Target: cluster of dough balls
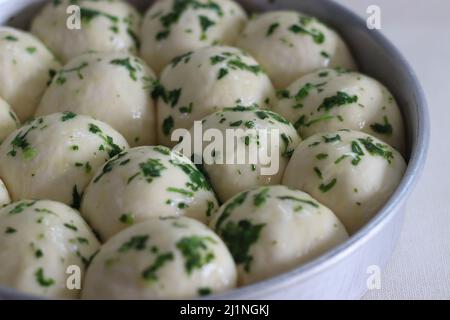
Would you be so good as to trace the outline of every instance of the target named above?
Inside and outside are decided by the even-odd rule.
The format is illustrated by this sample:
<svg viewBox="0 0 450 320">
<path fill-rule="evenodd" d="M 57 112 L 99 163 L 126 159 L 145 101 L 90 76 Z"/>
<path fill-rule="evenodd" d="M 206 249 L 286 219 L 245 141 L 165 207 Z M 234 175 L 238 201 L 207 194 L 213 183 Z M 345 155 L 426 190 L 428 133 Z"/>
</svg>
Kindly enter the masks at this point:
<svg viewBox="0 0 450 320">
<path fill-rule="evenodd" d="M 172 59 L 187 52 L 194 51 L 208 46 L 220 44 L 225 45 L 232 45 L 243 27 L 247 19 L 246 14 L 239 4 L 233 1 L 227 0 L 159 0 L 149 9 L 145 15 L 142 26 L 142 46 L 140 51 L 141 55 L 154 71 L 159 74 Z"/>
<path fill-rule="evenodd" d="M 217 46 L 200 49 L 194 52 L 190 52 L 178 57 L 163 70 L 160 79 L 160 87 L 155 93 L 157 94 L 158 118 L 157 124 L 158 140 L 160 144 L 173 146 L 177 142 L 171 139 L 172 132 L 176 129 L 182 128 L 189 129 L 193 124 L 195 120 L 200 120 L 207 115 L 212 113 L 237 104 L 244 106 L 269 106 L 274 100 L 275 93 L 269 78 L 264 72 L 259 64 L 250 56 L 238 49 L 230 47 Z"/>
<path fill-rule="evenodd" d="M 91 51 L 107 52 L 114 51 L 124 51 L 136 54 L 139 48 L 139 38 L 140 14 L 127 2 L 119 0 L 101 0 L 97 1 L 87 0 L 59 0 L 50 1 L 34 19 L 31 28 L 31 32 L 41 39 L 63 63 L 79 55 Z M 67 15 L 68 10 L 72 15 Z"/>
<path fill-rule="evenodd" d="M 203 158 L 195 153 L 194 158 L 200 161 L 219 199 L 224 202 L 239 192 L 255 187 L 265 185 L 275 185 L 280 183 L 286 166 L 292 153 L 301 140 L 291 123 L 281 116 L 271 111 L 252 107 L 235 106 L 209 115 L 202 119 L 202 130 L 206 132 L 211 129 L 223 136 L 223 141 L 214 141 L 214 144 L 204 143 L 202 151 Z M 196 134 L 195 127 L 190 130 L 189 136 L 184 136 L 182 141 L 177 147 L 184 149 L 184 143 L 195 144 Z M 235 138 L 227 136 L 227 130 L 233 130 L 237 134 L 233 154 L 227 147 L 228 139 L 232 140 Z"/>
<path fill-rule="evenodd" d="M 345 241 L 371 219 L 396 189 L 406 168 L 404 124 L 398 105 L 388 90 L 380 82 L 357 72 L 353 56 L 339 35 L 317 19 L 294 11 L 274 11 L 253 16 L 249 21 L 242 7 L 232 0 L 157 0 L 143 17 L 129 3 L 119 0 L 61 0 L 48 2 L 32 21 L 31 34 L 8 27 L 0 27 L 0 267 L 0 283 L 28 293 L 56 298 L 115 299 L 189 298 L 218 293 L 281 274 L 311 260 Z M 233 150 L 227 150 L 229 130 L 235 130 Z M 200 150 L 187 148 L 204 137 Z M 197 136 L 197 123 L 208 137 Z M 216 141 L 214 134 L 224 137 Z"/>
</svg>

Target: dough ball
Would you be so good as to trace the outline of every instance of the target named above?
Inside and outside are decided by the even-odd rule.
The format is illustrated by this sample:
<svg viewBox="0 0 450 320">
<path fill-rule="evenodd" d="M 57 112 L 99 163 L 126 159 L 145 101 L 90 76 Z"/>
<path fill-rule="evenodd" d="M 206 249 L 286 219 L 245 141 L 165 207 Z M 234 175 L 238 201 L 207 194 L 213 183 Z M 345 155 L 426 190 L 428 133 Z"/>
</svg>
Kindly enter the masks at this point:
<svg viewBox="0 0 450 320">
<path fill-rule="evenodd" d="M 286 166 L 292 153 L 301 140 L 293 126 L 285 119 L 277 114 L 267 110 L 237 106 L 233 108 L 228 108 L 205 117 L 202 121 L 202 132 L 198 132 L 195 127 L 191 129 L 190 136 L 183 137 L 183 141 L 175 148 L 181 152 L 188 149 L 187 143 L 191 144 L 194 152 L 194 158 L 200 162 L 221 202 L 225 202 L 239 192 L 258 186 L 280 184 Z M 202 155 L 196 154 L 194 144 L 204 134 L 205 140 L 210 140 L 208 131 L 221 136 L 211 142 L 204 141 L 202 151 Z M 227 150 L 227 144 L 232 145 L 235 141 L 233 152 Z M 234 136 L 227 136 L 227 132 L 231 132 Z"/>
<path fill-rule="evenodd" d="M 82 298 L 87 299 L 184 299 L 204 295 L 218 293 L 231 289 L 236 286 L 236 267 L 228 250 L 220 238 L 203 224 L 192 219 L 184 217 L 169 217 L 162 219 L 154 218 L 131 227 L 117 234 L 106 243 L 95 257 L 87 272 L 82 293 Z"/>
<path fill-rule="evenodd" d="M 217 44 L 232 45 L 242 29 L 247 19 L 245 12 L 236 2 L 228 0 L 199 0 L 195 1 L 183 0 L 166 0 L 156 2 L 147 12 L 144 18 L 141 32 L 143 37 L 141 51 L 141 55 L 158 75 L 168 63 L 175 57 L 198 49 Z"/>
<path fill-rule="evenodd" d="M 155 105 L 150 95 L 155 79 L 154 73 L 140 59 L 126 53 L 114 52 L 110 53 L 84 54 L 73 59 L 57 73 L 45 94 L 36 112 L 36 117 L 62 111 L 70 111 L 91 116 L 107 123 L 120 132 L 132 146 L 139 145 L 150 145 L 156 143 L 155 120 Z"/>
<path fill-rule="evenodd" d="M 62 202 L 78 209 L 84 188 L 89 182 L 98 168 L 107 160 L 128 147 L 126 140 L 109 125 L 86 116 L 78 115 L 68 112 L 64 112 L 38 118 L 26 124 L 9 135 L 0 147 L 0 176 L 8 188 L 11 198 L 15 201 L 23 199 L 48 199 Z"/>
<path fill-rule="evenodd" d="M 25 121 L 32 117 L 37 106 L 53 74 L 60 66 L 51 53 L 42 43 L 31 34 L 8 27 L 0 26 L 0 95 L 13 109 L 20 121 Z"/>
<path fill-rule="evenodd" d="M 61 203 L 47 200 L 22 200 L 10 204 L 0 209 L 0 284 L 31 294 L 63 299 L 78 298 L 80 290 L 70 290 L 66 284 L 76 285 L 76 276 L 84 277 L 84 271 L 91 258 L 101 246 L 87 224 L 83 221 L 78 212 Z M 78 284 L 82 284 L 81 280 Z"/>
<path fill-rule="evenodd" d="M 11 108 L 9 104 L 0 97 L 0 144 L 9 134 L 20 126 L 20 123 L 17 116 Z"/>
<path fill-rule="evenodd" d="M 344 224 L 346 228 L 351 234 L 355 232 L 371 219 L 383 206 L 388 200 L 397 187 L 406 169 L 406 164 L 399 152 L 374 137 L 362 132 L 346 130 L 341 130 L 335 132 L 316 134 L 303 141 L 296 149 L 284 173 L 282 184 L 287 186 L 305 191 L 332 210 Z"/>
<path fill-rule="evenodd" d="M 1 179 L 0 180 L 0 207 L 10 203 L 11 201 L 8 190 L 7 189 L 5 185 Z"/>
<path fill-rule="evenodd" d="M 114 51 L 123 51 L 137 53 L 139 46 L 139 39 L 140 15 L 132 6 L 121 0 L 60 0 L 49 2 L 33 20 L 31 28 L 31 32 L 41 39 L 55 54 L 61 61 L 66 62 L 78 55 L 91 51 L 109 52 Z M 81 18 L 80 25 L 76 25 L 75 10 L 70 15 L 66 12 L 70 5 L 79 5 Z M 71 30 L 68 25 L 72 26 Z"/>
<path fill-rule="evenodd" d="M 195 120 L 199 120 L 209 114 L 227 107 L 232 107 L 237 103 L 243 106 L 257 105 L 267 107 L 274 98 L 274 91 L 270 80 L 255 60 L 238 49 L 229 47 L 208 47 L 175 59 L 172 64 L 167 66 L 161 76 L 161 86 L 154 91 L 154 96 L 158 96 L 158 138 L 160 144 L 173 146 L 175 142 L 170 140 L 173 129 L 182 128 L 190 129 Z"/>
<path fill-rule="evenodd" d="M 315 258 L 346 240 L 348 236 L 344 227 L 331 210 L 321 204 L 304 192 L 277 185 L 261 187 L 240 193 L 222 205 L 213 218 L 211 226 L 224 241 L 233 256 L 238 268 L 239 285 L 246 285 L 281 274 Z"/>
<path fill-rule="evenodd" d="M 158 146 L 140 147 L 127 150 L 114 157 L 98 170 L 94 178 L 86 189 L 82 203 L 81 212 L 93 228 L 98 232 L 102 239 L 108 239 L 119 231 L 136 223 L 155 217 L 186 215 L 206 223 L 210 215 L 219 207 L 214 194 L 208 182 L 200 171 L 194 166 L 190 160 L 165 147 Z"/>
<path fill-rule="evenodd" d="M 383 85 L 374 79 L 359 73 L 346 71 L 339 69 L 322 69 L 302 77 L 289 86 L 286 90 L 278 91 L 279 101 L 273 110 L 284 116 L 296 126 L 300 135 L 305 138 L 317 133 L 333 131 L 344 129 L 350 129 L 362 131 L 372 135 L 386 142 L 400 151 L 404 152 L 405 145 L 404 127 L 401 113 L 393 96 Z"/>
<path fill-rule="evenodd" d="M 250 20 L 237 42 L 237 46 L 242 48 L 254 56 L 262 65 L 278 90 L 286 87 L 303 75 L 323 67 L 341 67 L 355 70 L 356 65 L 348 48 L 340 36 L 334 31 L 316 19 L 295 11 L 273 11 L 256 16 Z"/>
</svg>

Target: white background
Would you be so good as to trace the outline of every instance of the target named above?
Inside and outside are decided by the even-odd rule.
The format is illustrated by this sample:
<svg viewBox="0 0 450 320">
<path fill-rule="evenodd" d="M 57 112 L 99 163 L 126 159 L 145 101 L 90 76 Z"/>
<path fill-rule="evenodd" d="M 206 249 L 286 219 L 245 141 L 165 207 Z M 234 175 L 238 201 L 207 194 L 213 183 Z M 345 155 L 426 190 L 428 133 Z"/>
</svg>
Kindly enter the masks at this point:
<svg viewBox="0 0 450 320">
<path fill-rule="evenodd" d="M 425 170 L 419 183 L 408 201 L 406 218 L 401 237 L 393 257 L 382 276 L 381 289 L 372 291 L 366 294 L 364 299 L 450 299 L 450 1 L 446 0 L 335 0 L 362 16 L 367 17 L 366 10 L 369 5 L 378 5 L 381 9 L 381 30 L 400 50 L 412 65 L 421 82 L 428 100 L 431 124 L 431 141 Z"/>
</svg>

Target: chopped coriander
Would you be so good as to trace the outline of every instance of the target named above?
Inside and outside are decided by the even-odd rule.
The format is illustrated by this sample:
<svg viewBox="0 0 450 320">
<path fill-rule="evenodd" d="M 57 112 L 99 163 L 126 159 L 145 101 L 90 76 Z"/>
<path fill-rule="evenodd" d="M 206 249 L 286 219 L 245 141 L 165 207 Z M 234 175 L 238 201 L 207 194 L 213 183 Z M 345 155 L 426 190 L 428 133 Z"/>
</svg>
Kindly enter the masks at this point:
<svg viewBox="0 0 450 320">
<path fill-rule="evenodd" d="M 45 277 L 43 268 L 38 268 L 34 274 L 37 282 L 42 286 L 44 287 L 48 287 L 54 285 L 56 281 L 51 278 L 47 278 Z"/>
<path fill-rule="evenodd" d="M 327 184 L 320 184 L 319 189 L 320 191 L 324 193 L 328 191 L 332 188 L 333 188 L 337 181 L 337 179 L 335 178 Z"/>
</svg>

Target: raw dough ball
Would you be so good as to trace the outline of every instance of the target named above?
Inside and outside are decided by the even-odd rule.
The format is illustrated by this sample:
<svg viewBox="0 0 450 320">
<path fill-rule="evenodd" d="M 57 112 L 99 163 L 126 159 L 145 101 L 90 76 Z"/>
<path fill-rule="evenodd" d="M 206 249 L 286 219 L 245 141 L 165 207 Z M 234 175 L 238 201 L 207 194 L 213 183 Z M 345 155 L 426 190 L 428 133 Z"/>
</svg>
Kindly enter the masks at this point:
<svg viewBox="0 0 450 320">
<path fill-rule="evenodd" d="M 78 298 L 80 290 L 68 290 L 67 283 L 74 284 L 70 279 L 71 275 L 83 276 L 85 267 L 98 249 L 100 245 L 89 227 L 80 216 L 78 212 L 61 203 L 47 200 L 24 200 L 7 205 L 0 210 L 0 284 L 28 293 L 53 298 Z"/>
<path fill-rule="evenodd" d="M 336 132 L 317 134 L 310 137 L 298 145 L 284 173 L 282 184 L 305 191 L 332 210 L 344 224 L 349 233 L 354 233 L 372 218 L 388 200 L 397 187 L 405 171 L 406 164 L 399 152 L 374 137 L 358 131 L 342 130 Z"/>
<path fill-rule="evenodd" d="M 36 117 L 60 111 L 70 111 L 91 116 L 107 123 L 120 132 L 132 146 L 139 145 L 150 145 L 156 143 L 155 120 L 155 106 L 150 94 L 151 89 L 155 81 L 154 73 L 139 59 L 126 53 L 113 52 L 113 53 L 86 54 L 73 59 L 57 73 L 45 94 L 36 112 Z"/>
<path fill-rule="evenodd" d="M 0 207 L 10 203 L 11 201 L 8 190 L 7 189 L 5 185 L 1 179 L 0 180 Z"/>
<path fill-rule="evenodd" d="M 222 203 L 226 201 L 237 193 L 256 186 L 279 184 L 286 166 L 292 153 L 301 140 L 293 126 L 284 118 L 273 112 L 256 108 L 245 108 L 239 106 L 232 108 L 228 108 L 205 117 L 202 121 L 203 134 L 210 129 L 217 131 L 224 138 L 213 142 L 204 142 L 203 147 L 203 156 L 202 165 L 210 180 L 213 187 Z M 227 130 L 241 130 L 241 133 L 234 131 L 238 136 L 234 147 L 234 153 L 227 151 Z M 190 132 L 191 139 L 197 139 L 195 128 L 192 128 Z M 239 153 L 244 155 L 243 161 L 239 161 Z M 278 144 L 274 137 L 269 136 L 272 132 L 278 139 Z M 184 143 L 180 143 L 176 148 L 182 148 Z M 251 161 L 250 155 L 254 156 L 256 161 Z M 201 155 L 194 156 L 201 161 Z M 266 134 L 261 130 L 268 130 Z M 263 143 L 266 136 L 267 143 Z M 186 136 L 186 141 L 191 140 Z"/>
<path fill-rule="evenodd" d="M 315 258 L 346 240 L 348 236 L 344 227 L 331 210 L 321 204 L 307 194 L 301 191 L 290 189 L 284 186 L 265 186 L 240 193 L 225 203 L 213 217 L 211 226 L 220 236 L 228 247 L 238 266 L 239 285 L 247 285 L 283 273 Z"/>
<path fill-rule="evenodd" d="M 83 299 L 181 299 L 222 292 L 235 287 L 236 283 L 236 267 L 227 248 L 218 236 L 200 222 L 184 217 L 170 217 L 162 219 L 154 218 L 131 227 L 119 233 L 107 242 L 93 260 L 86 274 L 82 295 Z"/>
<path fill-rule="evenodd" d="M 185 55 L 174 60 L 171 65 L 167 66 L 161 76 L 161 89 L 154 91 L 154 95 L 158 96 L 158 138 L 160 144 L 173 146 L 176 142 L 170 140 L 171 134 L 174 129 L 181 128 L 189 129 L 195 120 L 199 120 L 209 114 L 227 107 L 231 107 L 238 103 L 244 106 L 258 105 L 267 107 L 274 98 L 274 91 L 270 80 L 255 60 L 238 49 L 229 47 L 209 47 Z"/>
<path fill-rule="evenodd" d="M 141 55 L 158 75 L 170 61 L 177 56 L 205 47 L 216 44 L 232 45 L 242 29 L 247 19 L 245 12 L 236 2 L 227 0 L 199 0 L 195 1 L 189 0 L 166 0 L 156 2 L 147 12 L 144 19 L 141 32 L 143 36 L 142 40 Z"/>
<path fill-rule="evenodd" d="M 187 215 L 203 222 L 219 207 L 213 191 L 203 175 L 193 164 L 190 160 L 165 147 L 159 146 L 151 147 L 140 147 L 127 150 L 113 158 L 98 170 L 94 178 L 86 189 L 82 203 L 81 212 L 90 224 L 100 235 L 102 239 L 108 239 L 121 230 L 135 223 L 153 217 Z"/>
<path fill-rule="evenodd" d="M 321 69 L 298 79 L 285 90 L 279 91 L 279 102 L 273 110 L 284 116 L 296 126 L 300 135 L 305 138 L 320 132 L 327 132 L 342 129 L 350 129 L 362 131 L 372 135 L 384 141 L 403 153 L 404 149 L 404 127 L 402 117 L 398 105 L 390 92 L 380 83 L 374 79 L 356 72 L 349 72 L 338 69 Z"/>
<path fill-rule="evenodd" d="M 107 160 L 128 147 L 126 140 L 110 126 L 87 116 L 78 115 L 68 112 L 37 118 L 13 132 L 0 146 L 0 176 L 8 188 L 11 198 L 15 201 L 22 199 L 48 199 L 63 202 L 77 208 L 84 189 L 91 179 L 97 169 Z"/>
<path fill-rule="evenodd" d="M 20 126 L 20 123 L 17 117 L 17 116 L 6 101 L 4 101 L 0 96 L 0 144 L 9 134 Z"/>
<path fill-rule="evenodd" d="M 139 47 L 138 35 L 141 17 L 139 13 L 130 5 L 120 0 L 59 0 L 48 3 L 32 22 L 31 32 L 41 39 L 63 62 L 67 62 L 74 57 L 89 51 L 99 51 L 103 52 L 118 51 L 137 52 Z M 66 11 L 70 5 L 76 5 L 80 7 L 81 25 L 77 28 L 74 17 L 75 11 L 69 16 Z M 68 24 L 73 24 L 73 28 L 69 29 Z"/>
<path fill-rule="evenodd" d="M 272 11 L 255 17 L 250 20 L 237 42 L 237 46 L 242 48 L 254 56 L 261 64 L 269 75 L 277 89 L 284 88 L 303 75 L 322 67 L 341 67 L 355 70 L 356 66 L 349 49 L 337 33 L 316 19 L 295 11 Z"/>
<path fill-rule="evenodd" d="M 32 117 L 37 106 L 53 74 L 60 66 L 51 53 L 42 43 L 31 34 L 8 27 L 0 26 L 0 95 L 13 109 L 21 121 L 25 121 Z"/>
</svg>

